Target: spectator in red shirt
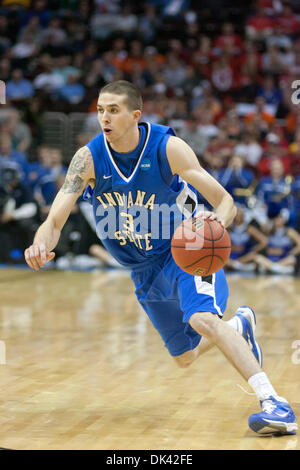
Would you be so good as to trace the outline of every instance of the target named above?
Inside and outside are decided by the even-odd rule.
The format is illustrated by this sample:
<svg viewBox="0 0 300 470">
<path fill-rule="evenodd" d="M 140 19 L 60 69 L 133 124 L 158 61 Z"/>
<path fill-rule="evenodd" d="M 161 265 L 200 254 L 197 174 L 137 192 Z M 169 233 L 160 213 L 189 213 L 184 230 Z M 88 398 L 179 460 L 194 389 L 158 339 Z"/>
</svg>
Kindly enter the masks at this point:
<svg viewBox="0 0 300 470">
<path fill-rule="evenodd" d="M 244 42 L 244 51 L 241 57 L 240 64 L 241 62 L 241 68 L 240 73 L 244 75 L 249 76 L 256 78 L 260 72 L 261 68 L 261 56 L 257 50 L 256 45 L 251 41 L 249 40 Z"/>
<path fill-rule="evenodd" d="M 223 55 L 213 63 L 211 73 L 211 81 L 213 86 L 218 92 L 225 93 L 233 89 L 235 84 L 234 75 L 234 71 L 232 67 L 228 56 Z"/>
<path fill-rule="evenodd" d="M 274 29 L 275 24 L 273 19 L 269 17 L 264 7 L 258 7 L 256 15 L 249 19 L 246 25 L 246 32 L 248 37 L 255 40 L 261 40 L 265 39 L 268 35 L 272 34 Z"/>
<path fill-rule="evenodd" d="M 215 39 L 214 45 L 218 53 L 220 53 L 225 50 L 233 55 L 237 55 L 242 51 L 243 45 L 242 39 L 239 35 L 234 32 L 234 27 L 232 23 L 227 22 L 223 24 L 221 34 Z"/>
<path fill-rule="evenodd" d="M 276 18 L 275 23 L 280 29 L 284 34 L 292 35 L 300 32 L 300 22 L 296 15 L 294 13 L 290 5 L 288 4 L 284 4 L 283 7 L 282 13 Z"/>
</svg>

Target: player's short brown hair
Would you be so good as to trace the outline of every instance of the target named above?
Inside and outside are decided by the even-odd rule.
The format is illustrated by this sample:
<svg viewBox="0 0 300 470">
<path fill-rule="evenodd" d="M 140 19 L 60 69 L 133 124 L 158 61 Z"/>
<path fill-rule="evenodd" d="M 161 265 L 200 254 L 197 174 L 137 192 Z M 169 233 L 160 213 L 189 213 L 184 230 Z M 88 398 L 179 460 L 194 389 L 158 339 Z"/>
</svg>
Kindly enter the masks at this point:
<svg viewBox="0 0 300 470">
<path fill-rule="evenodd" d="M 125 103 L 131 111 L 138 110 L 142 111 L 142 98 L 141 93 L 138 87 L 131 83 L 125 80 L 119 80 L 110 83 L 106 85 L 100 90 L 100 94 L 106 93 L 110 93 L 118 95 L 126 95 Z"/>
</svg>

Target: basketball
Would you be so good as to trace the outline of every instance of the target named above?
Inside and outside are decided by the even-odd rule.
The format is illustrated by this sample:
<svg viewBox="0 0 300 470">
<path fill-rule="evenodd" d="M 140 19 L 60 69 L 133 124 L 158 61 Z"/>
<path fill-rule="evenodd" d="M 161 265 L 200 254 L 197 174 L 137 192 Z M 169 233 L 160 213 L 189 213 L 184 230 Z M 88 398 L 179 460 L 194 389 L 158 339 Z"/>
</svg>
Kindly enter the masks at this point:
<svg viewBox="0 0 300 470">
<path fill-rule="evenodd" d="M 213 274 L 224 266 L 230 255 L 231 247 L 230 237 L 227 231 L 218 221 L 198 218 L 192 218 L 183 221 L 177 228 L 174 233 L 171 242 L 171 250 L 174 260 L 179 267 L 190 274 L 200 276 L 207 276 Z"/>
</svg>

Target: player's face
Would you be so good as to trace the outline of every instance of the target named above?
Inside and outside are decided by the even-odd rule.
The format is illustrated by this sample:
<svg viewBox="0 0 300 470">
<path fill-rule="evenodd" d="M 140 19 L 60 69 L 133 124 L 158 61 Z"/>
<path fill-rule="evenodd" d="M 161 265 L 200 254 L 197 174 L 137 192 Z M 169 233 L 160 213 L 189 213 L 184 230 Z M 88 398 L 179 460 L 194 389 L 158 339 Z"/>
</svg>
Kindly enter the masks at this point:
<svg viewBox="0 0 300 470">
<path fill-rule="evenodd" d="M 101 127 L 109 143 L 113 144 L 124 140 L 128 141 L 136 128 L 141 113 L 137 110 L 133 111 L 128 109 L 125 100 L 126 99 L 125 95 L 119 95 L 108 93 L 104 93 L 99 95 L 97 107 L 98 111 L 98 119 Z"/>
</svg>

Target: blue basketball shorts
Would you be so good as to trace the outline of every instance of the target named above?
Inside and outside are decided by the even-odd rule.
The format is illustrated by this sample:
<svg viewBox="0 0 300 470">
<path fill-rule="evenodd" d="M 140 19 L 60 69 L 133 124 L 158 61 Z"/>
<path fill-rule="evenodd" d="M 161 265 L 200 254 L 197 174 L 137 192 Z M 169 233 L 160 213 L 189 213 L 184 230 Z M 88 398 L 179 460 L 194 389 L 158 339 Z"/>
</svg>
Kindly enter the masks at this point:
<svg viewBox="0 0 300 470">
<path fill-rule="evenodd" d="M 193 349 L 199 344 L 201 337 L 189 324 L 190 317 L 197 312 L 210 312 L 217 315 L 221 318 L 226 308 L 228 296 L 228 287 L 223 268 L 211 276 L 203 277 L 190 275 L 179 268 L 174 261 L 170 252 L 148 267 L 138 270 L 133 270 L 131 276 L 136 288 L 135 292 L 139 302 L 147 314 L 150 320 L 159 333 L 171 356 L 178 356 L 189 350 Z"/>
</svg>

